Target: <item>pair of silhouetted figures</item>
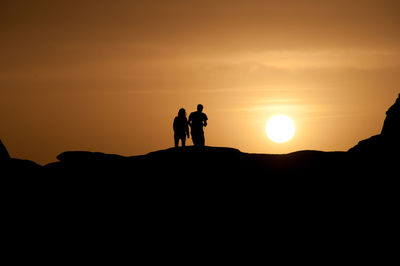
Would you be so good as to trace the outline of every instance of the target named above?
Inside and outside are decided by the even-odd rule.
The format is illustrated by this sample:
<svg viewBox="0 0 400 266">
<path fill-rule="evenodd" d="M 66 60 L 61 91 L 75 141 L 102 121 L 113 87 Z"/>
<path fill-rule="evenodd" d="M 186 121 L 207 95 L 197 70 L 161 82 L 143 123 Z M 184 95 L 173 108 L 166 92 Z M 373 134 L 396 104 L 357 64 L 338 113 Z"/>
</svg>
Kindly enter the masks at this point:
<svg viewBox="0 0 400 266">
<path fill-rule="evenodd" d="M 205 113 L 203 113 L 203 105 L 199 104 L 197 106 L 197 111 L 193 112 L 189 115 L 189 119 L 186 118 L 186 112 L 184 108 L 181 108 L 178 113 L 178 116 L 176 116 L 173 123 L 175 148 L 179 146 L 179 140 L 181 140 L 182 146 L 185 146 L 186 141 L 186 137 L 189 138 L 189 125 L 191 130 L 190 131 L 192 139 L 194 146 L 200 146 L 200 147 L 205 145 L 205 140 L 203 127 L 207 127 L 207 121 L 208 119 Z"/>
</svg>

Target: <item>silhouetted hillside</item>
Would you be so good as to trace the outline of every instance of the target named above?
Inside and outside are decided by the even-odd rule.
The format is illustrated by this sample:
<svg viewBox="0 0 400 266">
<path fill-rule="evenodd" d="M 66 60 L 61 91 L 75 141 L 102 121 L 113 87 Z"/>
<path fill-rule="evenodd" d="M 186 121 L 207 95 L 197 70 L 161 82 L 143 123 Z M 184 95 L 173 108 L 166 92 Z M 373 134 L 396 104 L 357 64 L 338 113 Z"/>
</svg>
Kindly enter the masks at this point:
<svg viewBox="0 0 400 266">
<path fill-rule="evenodd" d="M 400 160 L 400 153 L 399 155 L 400 147 L 400 93 L 399 96 L 393 105 L 388 110 L 386 113 L 386 117 L 382 129 L 381 134 L 373 136 L 367 139 L 361 141 L 355 146 L 349 149 L 349 153 L 358 158 L 363 160 L 365 163 L 364 167 L 367 168 L 374 166 L 384 172 L 393 171 L 393 174 L 397 172 L 395 166 Z"/>
<path fill-rule="evenodd" d="M 6 148 L 1 141 L 0 139 L 0 161 L 6 160 L 10 158 L 9 154 Z"/>
<path fill-rule="evenodd" d="M 156 180 L 205 180 L 210 179 L 214 182 L 236 178 L 251 178 L 268 182 L 283 181 L 278 177 L 283 177 L 295 180 L 299 178 L 315 178 L 322 180 L 333 177 L 337 179 L 344 178 L 366 178 L 366 175 L 385 175 L 394 170 L 399 158 L 398 153 L 400 149 L 400 94 L 394 105 L 388 110 L 381 134 L 362 141 L 347 152 L 300 151 L 282 155 L 244 153 L 232 148 L 212 147 L 195 147 L 173 148 L 149 153 L 145 155 L 128 157 L 124 156 L 84 151 L 71 151 L 62 153 L 57 157 L 58 161 L 49 164 L 42 167 L 31 161 L 10 158 L 6 148 L 0 142 L 0 157 L 2 168 L 12 175 L 18 173 L 34 174 L 39 176 L 56 178 L 61 176 L 72 178 L 80 177 L 81 183 L 86 179 L 104 179 L 109 180 L 117 178 L 134 182 L 152 182 Z"/>
<path fill-rule="evenodd" d="M 32 161 L 13 158 L 11 158 L 6 148 L 0 140 L 0 176 L 6 178 L 10 177 L 39 176 L 43 176 L 43 168 L 39 165 Z"/>
<path fill-rule="evenodd" d="M 61 175 L 73 177 L 82 176 L 89 178 L 100 178 L 104 175 L 111 177 L 117 177 L 139 181 L 164 179 L 165 180 L 184 179 L 188 180 L 192 179 L 215 180 L 224 180 L 236 178 L 254 178 L 270 182 L 278 181 L 281 176 L 289 179 L 318 178 L 322 180 L 326 178 L 356 178 L 367 175 L 376 174 L 384 174 L 392 169 L 394 157 L 386 156 L 381 156 L 379 160 L 375 160 L 376 165 L 370 163 L 373 157 L 365 157 L 367 153 L 307 151 L 300 151 L 287 154 L 274 155 L 270 154 L 258 154 L 244 153 L 232 148 L 212 147 L 205 147 L 201 148 L 190 146 L 182 148 L 172 148 L 149 153 L 145 155 L 127 157 L 116 155 L 93 152 L 79 151 L 64 152 L 57 157 L 59 161 L 43 166 L 44 173 L 49 173 L 54 176 Z"/>
<path fill-rule="evenodd" d="M 8 181 L 6 198 L 11 201 L 7 206 L 6 217 L 15 217 L 6 228 L 17 228 L 23 236 L 38 232 L 32 239 L 38 239 L 54 235 L 64 243 L 75 243 L 84 236 L 89 239 L 92 247 L 97 247 L 98 243 L 117 243 L 116 248 L 120 249 L 128 241 L 147 247 L 156 244 L 169 251 L 175 241 L 187 243 L 200 243 L 220 251 L 220 242 L 228 248 L 239 243 L 252 243 L 251 249 L 260 248 L 259 241 L 269 241 L 274 247 L 292 243 L 298 256 L 310 251 L 307 244 L 313 243 L 312 254 L 326 254 L 326 250 L 333 250 L 336 257 L 338 247 L 354 254 L 358 250 L 374 252 L 380 249 L 390 250 L 386 236 L 390 236 L 397 227 L 396 213 L 399 151 L 397 130 L 399 122 L 396 105 L 388 114 L 382 134 L 363 141 L 346 152 L 299 151 L 282 155 L 244 153 L 236 149 L 216 147 L 198 147 L 172 148 L 130 157 L 96 152 L 80 151 L 63 152 L 57 157 L 58 161 L 42 166 L 30 161 L 10 158 L 4 146 L 0 146 L 1 152 L 0 165 L 2 181 Z M 287 248 L 277 249 L 287 255 Z M 153 248 L 142 250 L 152 253 Z M 217 245 L 215 239 L 220 239 Z"/>
<path fill-rule="evenodd" d="M 146 155 L 127 157 L 100 153 L 84 152 L 64 152 L 57 157 L 60 161 L 45 166 L 46 171 L 54 173 L 82 174 L 87 175 L 95 173 L 104 173 L 134 178 L 148 178 L 152 177 L 169 179 L 180 178 L 214 178 L 226 179 L 239 176 L 244 177 L 249 177 L 253 175 L 258 178 L 285 176 L 290 176 L 294 177 L 318 175 L 331 175 L 343 167 L 347 167 L 348 159 L 345 152 L 333 152 L 303 151 L 282 155 L 253 154 L 243 153 L 236 149 L 231 148 L 209 147 L 201 148 L 190 146 L 188 147 L 174 148 L 153 152 Z"/>
</svg>

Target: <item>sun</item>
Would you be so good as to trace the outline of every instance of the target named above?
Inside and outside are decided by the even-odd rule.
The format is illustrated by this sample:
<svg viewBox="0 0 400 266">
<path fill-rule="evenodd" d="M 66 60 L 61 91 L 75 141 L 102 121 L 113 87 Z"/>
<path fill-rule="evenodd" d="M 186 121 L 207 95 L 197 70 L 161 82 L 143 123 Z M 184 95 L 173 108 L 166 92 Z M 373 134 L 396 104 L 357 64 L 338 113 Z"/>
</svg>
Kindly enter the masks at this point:
<svg viewBox="0 0 400 266">
<path fill-rule="evenodd" d="M 282 143 L 286 142 L 290 140 L 294 137 L 295 131 L 295 125 L 292 119 L 289 117 L 285 115 L 277 115 L 272 117 L 268 120 L 268 121 L 266 125 L 266 133 L 269 139 L 273 141 L 278 143 Z"/>
</svg>

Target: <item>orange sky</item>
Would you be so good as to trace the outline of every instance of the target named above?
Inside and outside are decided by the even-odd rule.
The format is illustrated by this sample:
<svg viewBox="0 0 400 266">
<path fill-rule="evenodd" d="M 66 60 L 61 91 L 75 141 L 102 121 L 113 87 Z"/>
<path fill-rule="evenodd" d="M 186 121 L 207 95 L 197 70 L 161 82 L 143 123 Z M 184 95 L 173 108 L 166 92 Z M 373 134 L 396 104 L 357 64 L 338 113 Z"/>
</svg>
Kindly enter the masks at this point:
<svg viewBox="0 0 400 266">
<path fill-rule="evenodd" d="M 346 150 L 362 139 L 380 132 L 387 108 L 394 102 L 400 90 L 400 1 L 377 1 L 205 1 L 4 1 L 0 3 L 0 137 L 13 157 L 30 159 L 42 164 L 55 161 L 58 154 L 67 150 L 87 150 L 126 155 L 136 155 L 173 146 L 172 120 L 181 106 L 189 112 L 194 111 L 198 103 L 202 103 L 210 124 L 206 129 L 206 145 L 237 147 L 244 152 L 283 153 L 304 149 L 333 150 Z M 285 114 L 292 117 L 298 127 L 294 139 L 285 144 L 276 144 L 267 139 L 264 129 L 267 119 L 275 114 Z"/>
</svg>

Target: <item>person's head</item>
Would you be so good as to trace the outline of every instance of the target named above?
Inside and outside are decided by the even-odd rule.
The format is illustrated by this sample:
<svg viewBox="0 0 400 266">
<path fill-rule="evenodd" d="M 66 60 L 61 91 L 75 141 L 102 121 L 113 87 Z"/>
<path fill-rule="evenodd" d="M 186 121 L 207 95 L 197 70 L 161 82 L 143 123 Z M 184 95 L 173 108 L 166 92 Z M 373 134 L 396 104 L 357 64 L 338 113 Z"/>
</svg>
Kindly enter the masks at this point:
<svg viewBox="0 0 400 266">
<path fill-rule="evenodd" d="M 198 104 L 197 107 L 197 111 L 201 112 L 203 109 L 203 105 L 202 104 Z"/>
<path fill-rule="evenodd" d="M 184 108 L 180 108 L 178 114 L 178 116 L 186 116 L 186 112 Z"/>
</svg>

